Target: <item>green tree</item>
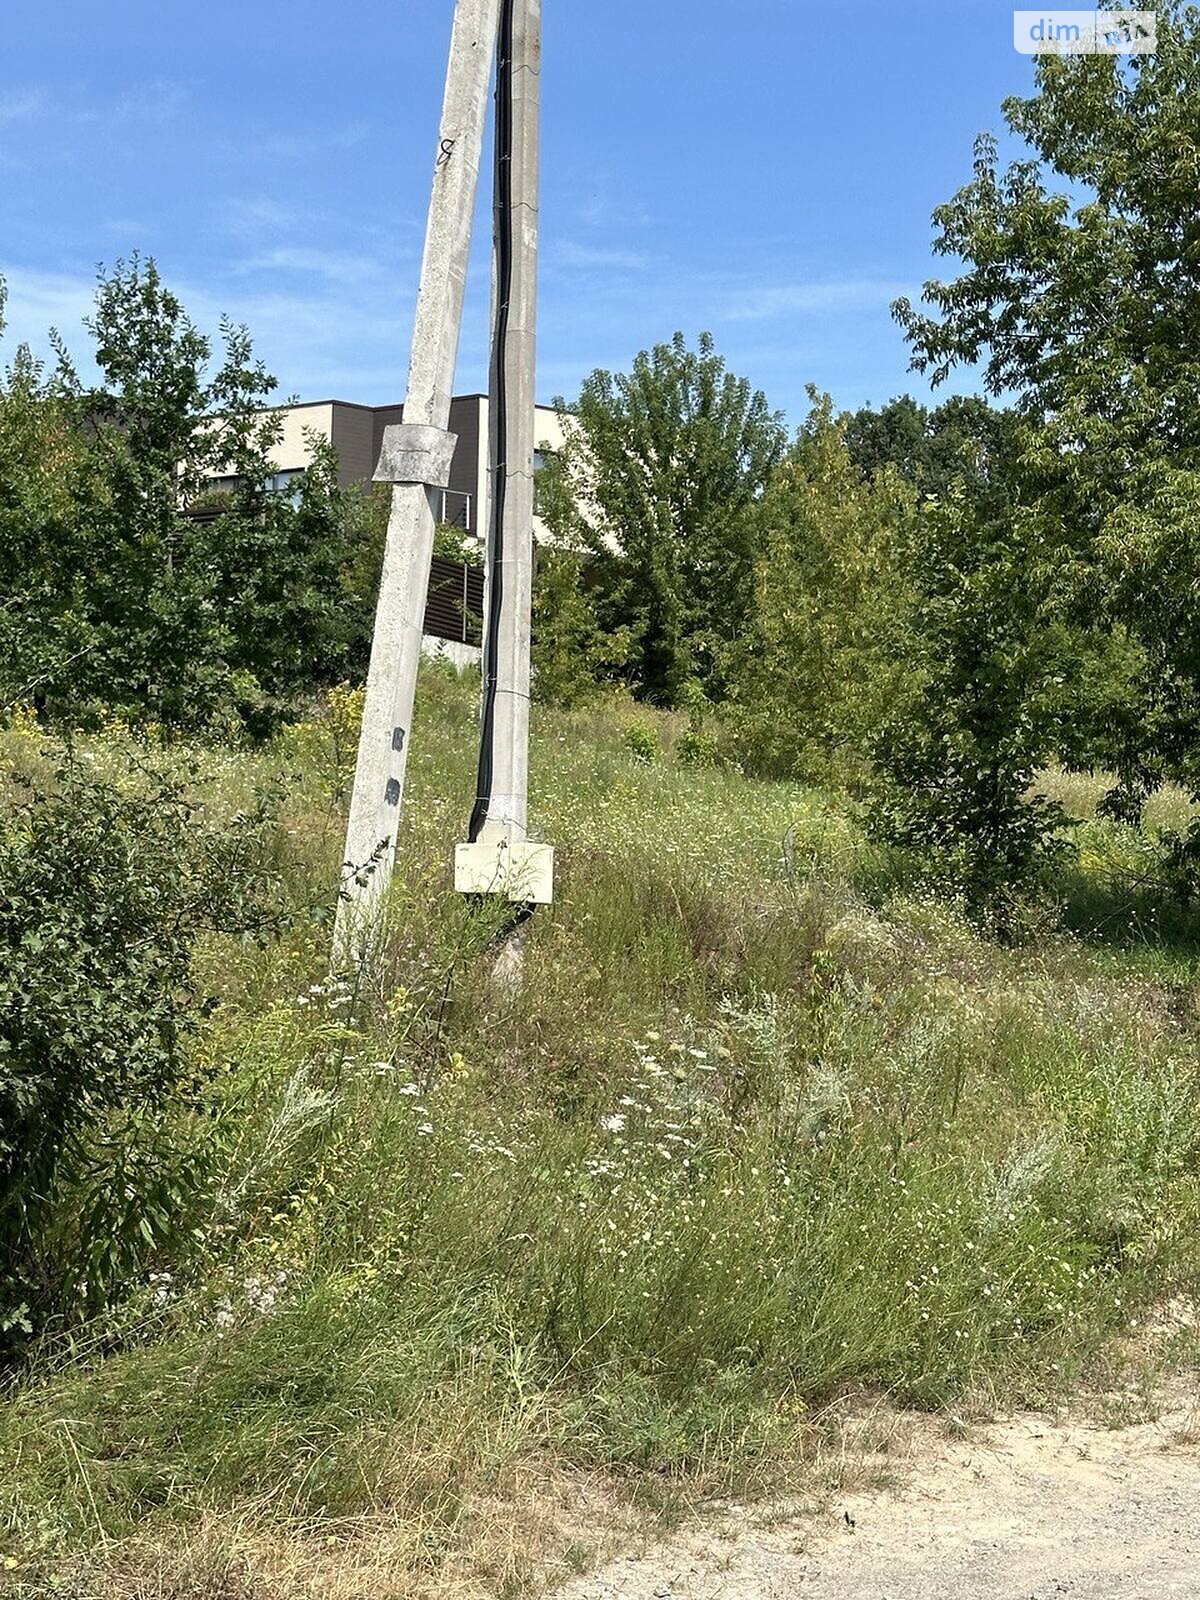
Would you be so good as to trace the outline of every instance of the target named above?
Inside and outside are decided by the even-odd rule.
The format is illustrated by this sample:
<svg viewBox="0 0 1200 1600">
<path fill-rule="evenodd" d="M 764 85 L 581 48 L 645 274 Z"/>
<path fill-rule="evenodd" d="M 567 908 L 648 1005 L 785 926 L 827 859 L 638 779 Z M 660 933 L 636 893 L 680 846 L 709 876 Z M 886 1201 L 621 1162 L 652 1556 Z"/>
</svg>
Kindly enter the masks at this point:
<svg viewBox="0 0 1200 1600">
<path fill-rule="evenodd" d="M 990 517 L 958 487 L 947 499 L 923 505 L 902 558 L 906 588 L 904 616 L 898 635 L 905 647 L 908 669 L 875 729 L 872 826 L 881 836 L 918 852 L 935 870 L 941 886 L 963 894 L 971 906 L 1002 914 L 1015 894 L 1043 882 L 1069 843 L 1065 814 L 1036 791 L 1035 779 L 1051 756 L 1071 750 L 1078 690 L 1092 645 L 1085 630 L 1075 627 L 1053 580 L 1054 542 L 1045 543 L 1037 515 Z"/>
<path fill-rule="evenodd" d="M 993 394 L 1016 391 L 1019 422 L 1012 504 L 993 525 L 960 517 L 958 554 L 946 564 L 944 530 L 932 531 L 925 621 L 940 616 L 934 632 L 948 676 L 926 701 L 913 737 L 924 750 L 918 782 L 900 739 L 883 758 L 896 783 L 884 817 L 902 838 L 919 822 L 963 842 L 981 793 L 997 796 L 997 833 L 973 847 L 977 857 L 990 848 L 1014 875 L 1035 860 L 1056 826 L 1021 783 L 1052 753 L 1076 766 L 1116 770 L 1109 810 L 1131 819 L 1161 782 L 1177 778 L 1195 794 L 1200 733 L 1200 666 L 1190 599 L 1200 586 L 1200 550 L 1193 538 L 1200 452 L 1200 226 L 1194 201 L 1200 164 L 1200 10 L 1173 0 L 1159 10 L 1156 55 L 1040 57 L 1034 95 L 1006 102 L 1005 117 L 1033 154 L 1001 170 L 994 140 L 979 140 L 973 180 L 936 213 L 938 251 L 965 264 L 958 279 L 926 285 L 926 312 L 898 302 L 917 368 L 940 381 L 958 366 L 979 364 Z M 977 725 L 985 702 L 993 720 L 966 760 L 956 754 L 956 735 Z M 975 597 L 942 614 L 941 595 L 965 569 Z"/>
<path fill-rule="evenodd" d="M 134 718 L 179 727 L 232 721 L 265 733 L 293 696 L 352 671 L 364 653 L 363 590 L 354 547 L 365 525 L 363 509 L 338 486 L 335 459 L 320 443 L 296 493 L 284 497 L 270 487 L 278 420 L 265 406 L 275 382 L 255 360 L 247 330 L 224 322 L 220 359 L 150 262 L 134 258 L 100 277 L 91 332 L 102 382 L 82 385 L 58 336 L 58 369 L 49 379 L 20 351 L 0 393 L 0 514 L 15 530 L 0 558 L 6 600 L 4 628 L 12 646 L 3 674 L 8 700 L 31 692 L 48 713 L 76 720 L 101 703 Z M 209 489 L 214 478 L 227 486 L 217 497 Z"/>
<path fill-rule="evenodd" d="M 75 425 L 71 410 L 51 389 L 40 367 L 21 349 L 0 383 L 0 715 L 19 704 L 45 701 L 57 685 L 95 670 L 89 658 L 97 652 L 84 576 L 103 560 L 112 508 L 107 485 L 95 471 L 92 452 Z"/>
<path fill-rule="evenodd" d="M 889 465 L 911 482 L 918 483 L 924 477 L 929 441 L 929 409 L 907 394 L 895 398 L 879 408 L 864 406 L 844 418 L 844 433 L 848 452 L 855 466 L 868 478 Z"/>
<path fill-rule="evenodd" d="M 309 463 L 291 495 L 262 494 L 250 505 L 234 506 L 193 532 L 184 561 L 203 565 L 211 627 L 204 644 L 219 668 L 222 695 L 253 734 L 266 734 L 301 697 L 324 685 L 365 675 L 379 569 L 364 574 L 356 555 L 359 540 L 370 549 L 369 512 L 365 493 L 339 487 L 337 454 L 328 442 L 315 436 L 308 439 Z"/>
<path fill-rule="evenodd" d="M 829 399 L 810 391 L 814 407 L 793 449 L 777 468 L 753 515 L 757 553 L 755 606 L 744 634 L 729 650 L 725 669 L 731 692 L 726 713 L 741 757 L 750 769 L 771 775 L 857 784 L 865 779 L 872 740 L 886 713 L 917 671 L 898 635 L 907 598 L 901 557 L 916 498 L 894 467 L 883 466 L 867 480 L 855 467 L 845 435 L 846 419 L 835 419 Z"/>
<path fill-rule="evenodd" d="M 848 452 L 857 467 L 868 476 L 890 465 L 924 496 L 945 497 L 960 483 L 973 501 L 994 500 L 1012 487 L 1012 457 L 1017 441 L 1016 419 L 1010 412 L 993 406 L 982 396 L 955 396 L 931 410 L 907 395 L 894 399 L 877 410 L 864 406 L 844 420 Z"/>
<path fill-rule="evenodd" d="M 545 545 L 537 550 L 532 599 L 532 657 L 534 698 L 541 703 L 571 708 L 594 698 L 606 681 L 611 681 L 624 665 L 630 646 L 625 632 L 608 633 L 599 625 L 584 559 L 576 552 Z"/>
<path fill-rule="evenodd" d="M 585 381 L 578 402 L 569 411 L 559 402 L 567 443 L 552 461 L 539 486 L 539 503 L 549 527 L 570 546 L 592 554 L 597 611 L 601 626 L 613 635 L 627 629 L 632 646 L 626 671 L 638 691 L 658 703 L 678 704 L 688 681 L 700 680 L 713 696 L 722 692 L 717 664 L 723 647 L 738 636 L 754 604 L 754 549 L 751 513 L 787 443 L 782 422 L 748 381 L 730 374 L 707 333 L 693 352 L 678 333 L 671 342 L 638 355 L 628 375 L 596 371 Z"/>
</svg>

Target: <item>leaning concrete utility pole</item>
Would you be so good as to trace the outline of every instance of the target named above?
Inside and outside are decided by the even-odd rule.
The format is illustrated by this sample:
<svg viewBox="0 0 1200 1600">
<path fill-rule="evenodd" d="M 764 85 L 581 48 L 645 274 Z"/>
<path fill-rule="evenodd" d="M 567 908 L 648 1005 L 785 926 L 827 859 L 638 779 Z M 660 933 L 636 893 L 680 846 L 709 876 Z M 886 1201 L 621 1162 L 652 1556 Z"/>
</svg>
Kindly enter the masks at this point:
<svg viewBox="0 0 1200 1600">
<path fill-rule="evenodd" d="M 436 518 L 434 496 L 448 485 L 455 440 L 448 427 L 487 100 L 501 0 L 457 0 L 414 327 L 403 424 L 386 430 L 376 479 L 394 485 L 345 850 L 345 871 L 335 933 L 335 962 L 347 965 L 363 957 L 393 868 L 406 767 Z"/>
<path fill-rule="evenodd" d="M 541 0 L 502 0 L 497 61 L 493 333 L 489 406 L 491 487 L 480 753 L 477 790 L 467 843 L 456 850 L 456 888 L 467 894 L 497 894 L 519 904 L 548 903 L 552 896 L 553 850 L 527 840 L 531 604 L 533 545 L 541 34 Z"/>
</svg>

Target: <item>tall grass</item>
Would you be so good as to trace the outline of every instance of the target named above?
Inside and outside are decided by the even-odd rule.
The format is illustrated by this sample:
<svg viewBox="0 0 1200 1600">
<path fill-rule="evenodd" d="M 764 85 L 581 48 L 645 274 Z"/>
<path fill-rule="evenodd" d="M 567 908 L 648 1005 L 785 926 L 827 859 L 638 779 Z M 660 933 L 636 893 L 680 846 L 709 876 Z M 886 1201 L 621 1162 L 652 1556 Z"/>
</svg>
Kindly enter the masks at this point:
<svg viewBox="0 0 1200 1600">
<path fill-rule="evenodd" d="M 670 719 L 659 730 L 665 753 L 648 761 L 625 740 L 626 709 L 542 715 L 535 735 L 533 817 L 559 850 L 557 905 L 529 924 L 524 983 L 517 992 L 493 975 L 496 917 L 454 899 L 447 867 L 473 787 L 473 685 L 437 671 L 426 677 L 385 960 L 367 983 L 330 985 L 322 909 L 336 873 L 353 704 L 340 699 L 263 753 L 202 751 L 210 807 L 235 810 L 264 781 L 282 790 L 278 859 L 296 907 L 291 934 L 257 954 L 212 941 L 202 954 L 213 1000 L 200 1047 L 214 1083 L 204 1149 L 211 1191 L 190 1252 L 160 1262 L 100 1324 L 47 1347 L 0 1407 L 0 1552 L 32 1594 L 71 1573 L 80 1593 L 126 1592 L 148 1549 L 182 1549 L 212 1522 L 262 1538 L 354 1542 L 370 1518 L 404 1530 L 386 1593 L 445 1592 L 486 1506 L 523 1462 L 717 1484 L 780 1471 L 806 1449 L 815 1416 L 834 1397 L 868 1388 L 920 1406 L 1045 1396 L 1195 1272 L 1200 1154 L 1194 1013 L 1179 985 L 1057 928 L 1018 948 L 994 946 L 936 900 L 880 896 L 888 877 L 845 805 L 825 795 L 674 763 Z M 119 767 L 120 734 L 93 753 Z"/>
</svg>

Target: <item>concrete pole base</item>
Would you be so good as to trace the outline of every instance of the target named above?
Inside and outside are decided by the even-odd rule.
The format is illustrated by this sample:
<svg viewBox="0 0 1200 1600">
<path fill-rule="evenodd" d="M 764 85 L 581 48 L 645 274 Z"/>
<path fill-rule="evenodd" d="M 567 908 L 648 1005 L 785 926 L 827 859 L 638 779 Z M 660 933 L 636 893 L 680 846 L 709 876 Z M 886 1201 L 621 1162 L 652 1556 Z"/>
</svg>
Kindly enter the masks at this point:
<svg viewBox="0 0 1200 1600">
<path fill-rule="evenodd" d="M 504 937 L 499 946 L 492 967 L 491 980 L 496 989 L 508 995 L 516 995 L 523 989 L 525 976 L 526 942 L 526 927 L 521 924 Z"/>
</svg>

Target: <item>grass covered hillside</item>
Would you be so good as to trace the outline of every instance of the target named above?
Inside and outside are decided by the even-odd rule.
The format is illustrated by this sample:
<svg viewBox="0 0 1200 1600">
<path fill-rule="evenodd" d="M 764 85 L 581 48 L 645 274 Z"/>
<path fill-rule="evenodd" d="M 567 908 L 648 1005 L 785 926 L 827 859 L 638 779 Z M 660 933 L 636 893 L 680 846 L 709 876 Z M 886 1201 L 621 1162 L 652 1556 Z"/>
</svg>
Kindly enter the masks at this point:
<svg viewBox="0 0 1200 1600">
<path fill-rule="evenodd" d="M 850 802 L 679 759 L 680 723 L 615 700 L 596 710 L 536 713 L 532 817 L 558 849 L 557 903 L 528 924 L 523 987 L 495 972 L 496 915 L 455 898 L 448 868 L 474 785 L 476 683 L 433 668 L 425 677 L 385 960 L 359 984 L 328 979 L 329 921 L 355 737 L 356 697 L 342 691 L 264 750 L 153 745 L 114 727 L 78 742 L 71 763 L 30 723 L 0 734 L 4 830 L 0 898 L 21 979 L 0 977 L 9 1015 L 57 973 L 39 1008 L 84 995 L 98 962 L 158 960 L 122 971 L 121 1010 L 77 1039 L 64 1021 L 37 1058 L 119 1075 L 161 1043 L 173 1077 L 142 1115 L 139 1084 L 85 1104 L 29 1183 L 37 1205 L 13 1222 L 10 1380 L 0 1399 L 0 1568 L 12 1594 L 74 1600 L 535 1594 L 543 1577 L 591 1558 L 577 1503 L 599 1485 L 649 1499 L 787 1479 L 816 1450 L 829 1402 L 866 1390 L 920 1408 L 983 1406 L 1056 1394 L 1196 1276 L 1200 1138 L 1195 952 L 1187 929 L 1146 920 L 1140 834 L 1086 820 L 1080 868 L 1061 883 L 1061 909 L 999 944 L 863 836 Z M 122 889 L 120 951 L 79 941 L 96 908 L 88 874 L 99 857 Z M 46 947 L 30 952 L 17 913 L 33 884 Z M 1065 779 L 1055 792 L 1086 818 L 1093 790 Z"/>
</svg>

